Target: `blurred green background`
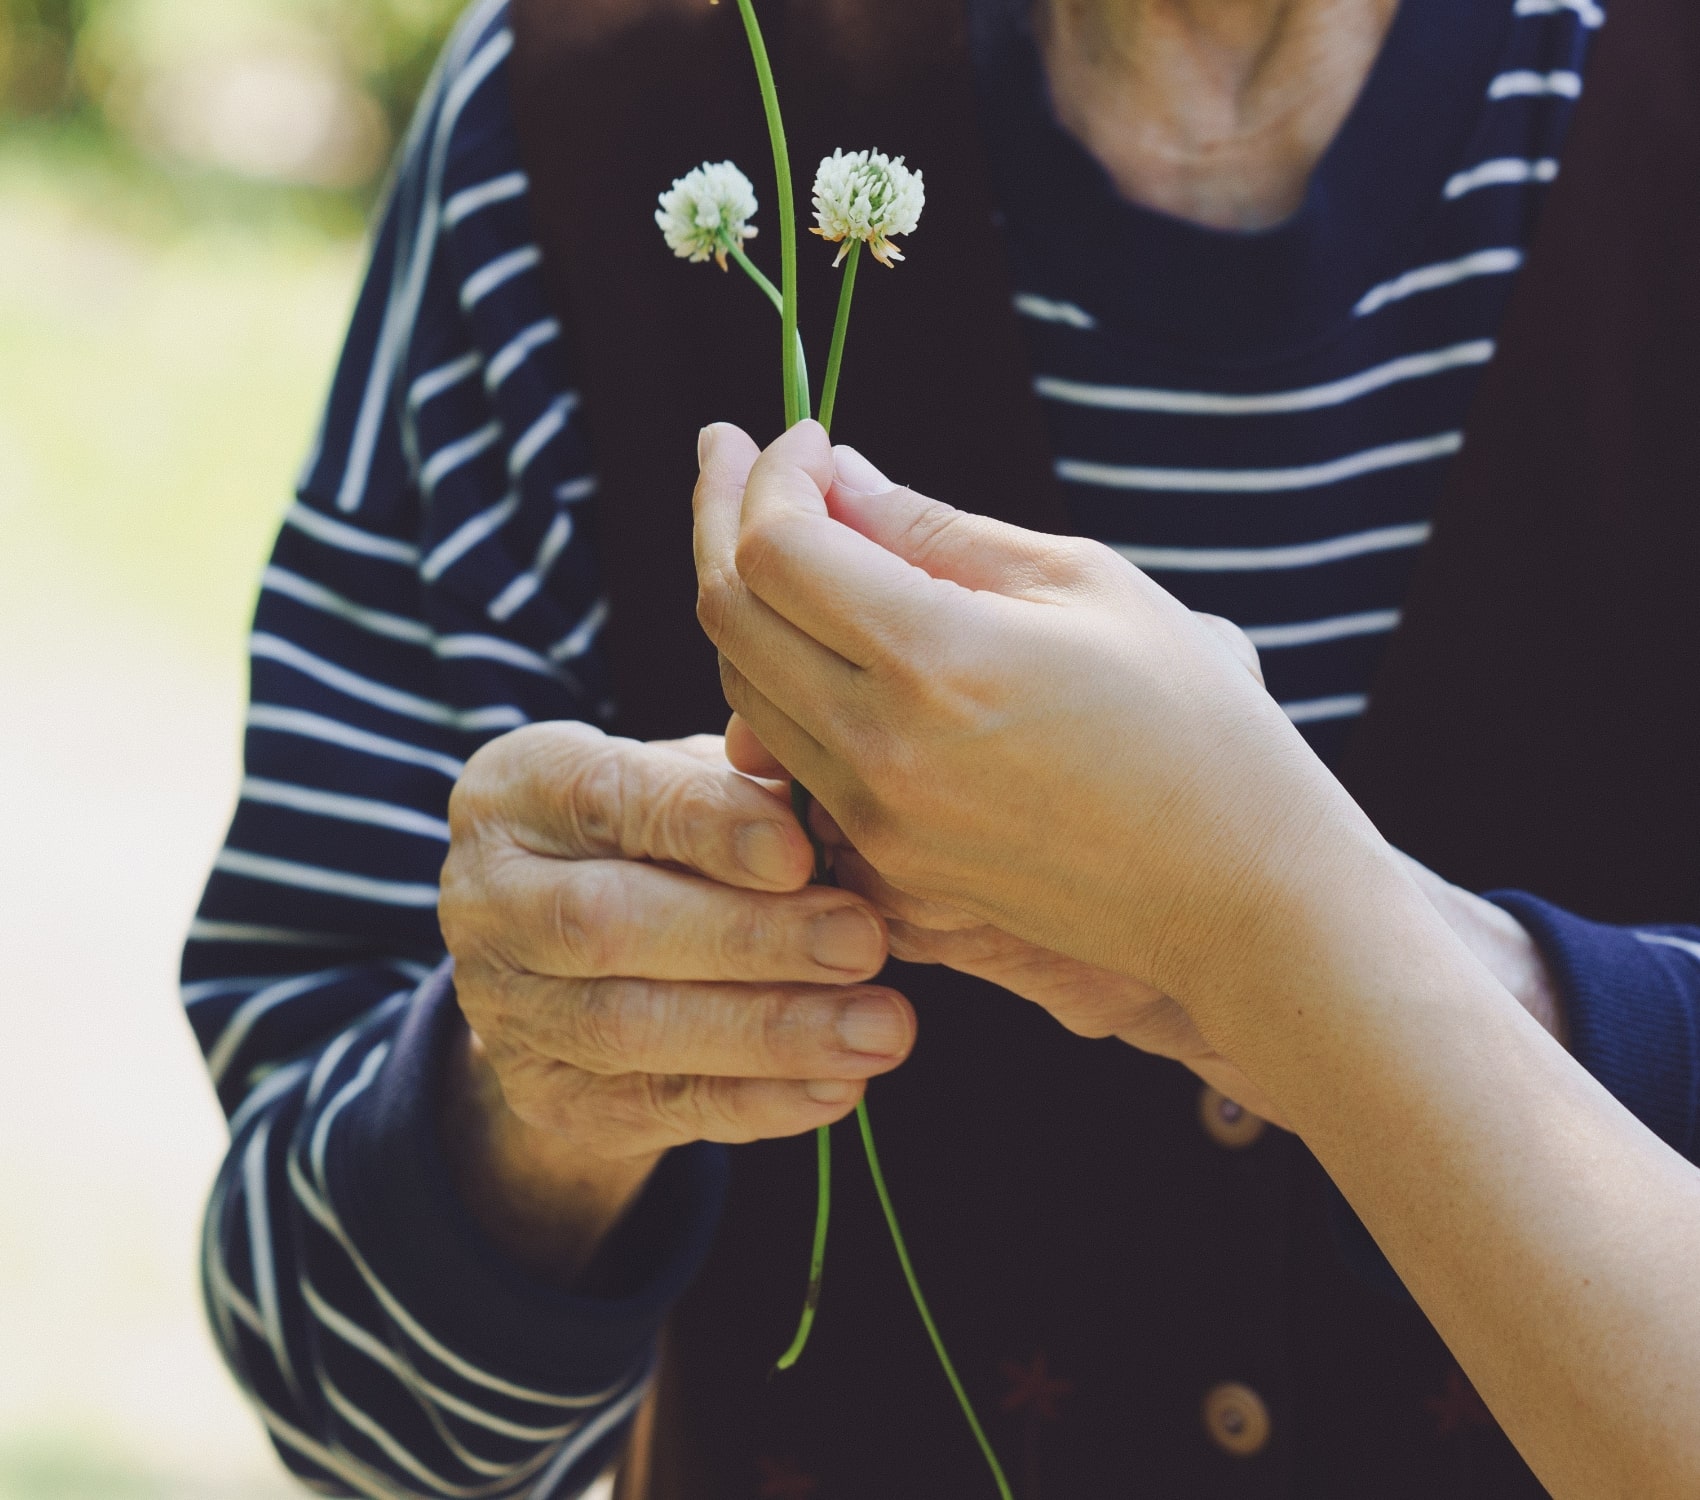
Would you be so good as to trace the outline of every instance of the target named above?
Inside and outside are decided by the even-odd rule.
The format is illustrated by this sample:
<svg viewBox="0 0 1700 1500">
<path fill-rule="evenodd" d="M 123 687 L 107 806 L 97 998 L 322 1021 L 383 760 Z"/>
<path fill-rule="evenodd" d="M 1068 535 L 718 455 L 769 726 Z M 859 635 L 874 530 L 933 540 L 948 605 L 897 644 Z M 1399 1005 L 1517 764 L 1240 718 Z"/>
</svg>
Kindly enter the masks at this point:
<svg viewBox="0 0 1700 1500">
<path fill-rule="evenodd" d="M 399 135 L 461 0 L 0 0 L 0 1079 L 0 1500 L 275 1500 L 291 1493 L 202 1331 L 194 1263 L 200 1205 L 221 1151 L 222 1128 L 175 1000 L 175 955 L 235 795 L 244 678 L 243 640 L 259 569 L 308 443 L 361 270 L 365 227 Z"/>
</svg>

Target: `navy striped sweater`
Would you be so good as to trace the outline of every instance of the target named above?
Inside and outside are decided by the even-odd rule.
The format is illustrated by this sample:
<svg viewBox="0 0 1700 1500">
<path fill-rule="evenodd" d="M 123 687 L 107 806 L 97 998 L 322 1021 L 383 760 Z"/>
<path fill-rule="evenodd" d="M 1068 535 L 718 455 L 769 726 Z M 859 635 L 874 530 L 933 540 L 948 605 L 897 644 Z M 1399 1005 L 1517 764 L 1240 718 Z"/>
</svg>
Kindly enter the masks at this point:
<svg viewBox="0 0 1700 1500">
<path fill-rule="evenodd" d="M 435 911 L 450 788 L 480 743 L 536 719 L 608 717 L 596 548 L 595 467 L 579 421 L 571 348 L 545 297 L 505 86 L 512 40 L 504 0 L 479 0 L 457 30 L 407 140 L 323 426 L 266 573 L 256 622 L 243 796 L 184 955 L 183 998 L 231 1126 L 231 1147 L 208 1206 L 203 1267 L 208 1312 L 222 1348 L 292 1471 L 323 1493 L 434 1497 L 576 1496 L 611 1460 L 650 1377 L 656 1331 L 711 1243 L 726 1161 L 716 1147 L 674 1152 L 645 1200 L 644 1233 L 622 1295 L 583 1298 L 532 1283 L 484 1242 L 456 1198 L 435 1141 L 435 1067 L 458 1023 Z M 1262 648 L 1271 689 L 1326 758 L 1360 710 L 1468 403 L 1562 144 L 1600 12 L 1595 0 L 1406 0 L 1363 98 L 1293 222 L 1262 236 L 1215 234 L 1127 206 L 1050 119 L 1029 38 L 988 0 L 976 40 L 986 128 L 1058 468 L 1080 531 L 1111 543 L 1187 601 L 1242 622 Z M 1600 928 L 1524 895 L 1504 895 L 1554 963 L 1581 1061 L 1678 1150 L 1696 1154 L 1700 932 Z"/>
</svg>

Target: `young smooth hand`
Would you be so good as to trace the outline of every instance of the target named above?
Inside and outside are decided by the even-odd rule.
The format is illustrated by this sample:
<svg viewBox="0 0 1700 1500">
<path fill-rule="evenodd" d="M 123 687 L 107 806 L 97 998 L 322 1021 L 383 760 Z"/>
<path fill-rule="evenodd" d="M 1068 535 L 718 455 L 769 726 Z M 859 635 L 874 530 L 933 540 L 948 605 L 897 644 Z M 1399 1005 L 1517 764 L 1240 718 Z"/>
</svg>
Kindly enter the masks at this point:
<svg viewBox="0 0 1700 1500">
<path fill-rule="evenodd" d="M 1398 859 L 1303 742 L 1220 625 L 1195 615 L 1105 546 L 1028 532 L 967 514 L 893 486 L 880 493 L 837 483 L 833 449 L 818 425 L 800 424 L 763 454 L 735 427 L 708 429 L 696 501 L 701 620 L 721 652 L 727 698 L 762 743 L 813 792 L 869 863 L 898 891 L 952 908 L 1043 949 L 1141 980 L 1198 1015 L 1194 994 L 1254 987 L 1262 935 L 1281 928 L 1291 911 L 1366 868 L 1411 889 Z"/>
</svg>

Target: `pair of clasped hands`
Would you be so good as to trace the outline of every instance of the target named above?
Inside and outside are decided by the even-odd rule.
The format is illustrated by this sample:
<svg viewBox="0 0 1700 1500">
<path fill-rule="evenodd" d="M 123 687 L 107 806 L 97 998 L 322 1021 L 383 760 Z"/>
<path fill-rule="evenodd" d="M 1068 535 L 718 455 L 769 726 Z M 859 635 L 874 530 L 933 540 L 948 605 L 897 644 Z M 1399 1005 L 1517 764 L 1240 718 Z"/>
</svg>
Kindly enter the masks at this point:
<svg viewBox="0 0 1700 1500">
<path fill-rule="evenodd" d="M 475 1206 L 518 1253 L 555 1266 L 582 1262 L 669 1149 L 696 1140 L 738 1143 L 801 1133 L 846 1115 L 870 1078 L 899 1067 L 914 1043 L 916 1018 L 905 997 L 873 983 L 889 956 L 959 968 L 1034 1001 L 1069 1029 L 1174 1058 L 1245 1107 L 1283 1123 L 1290 1111 L 1237 1061 L 1322 950 L 1414 903 L 1443 921 L 1532 1013 L 1555 1030 L 1544 968 L 1517 922 L 1391 851 L 1265 693 L 1251 643 L 1227 621 L 1194 614 L 1103 545 L 1011 528 L 893 486 L 864 458 L 805 422 L 762 452 L 736 427 L 705 429 L 695 503 L 701 622 L 719 649 L 733 718 L 726 736 L 642 745 L 569 722 L 531 726 L 482 749 L 455 792 L 441 914 L 470 1035 L 450 1096 L 450 1130 Z M 810 885 L 814 855 L 786 794 L 793 773 L 815 795 L 814 834 L 831 848 L 836 888 Z"/>
</svg>

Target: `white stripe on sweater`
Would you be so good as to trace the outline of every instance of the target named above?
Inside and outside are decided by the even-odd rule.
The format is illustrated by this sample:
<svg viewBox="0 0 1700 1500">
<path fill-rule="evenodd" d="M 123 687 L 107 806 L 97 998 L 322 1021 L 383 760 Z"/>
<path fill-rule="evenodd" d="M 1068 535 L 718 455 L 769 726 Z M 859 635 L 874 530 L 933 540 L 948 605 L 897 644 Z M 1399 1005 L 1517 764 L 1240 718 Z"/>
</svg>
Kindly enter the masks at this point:
<svg viewBox="0 0 1700 1500">
<path fill-rule="evenodd" d="M 299 1401 L 302 1393 L 291 1360 L 282 1325 L 269 1212 L 266 1154 L 270 1143 L 270 1121 L 262 1121 L 251 1136 L 243 1155 L 242 1170 L 255 1301 L 264 1323 L 264 1336 L 290 1392 Z"/>
<path fill-rule="evenodd" d="M 267 805 L 283 807 L 336 820 L 386 828 L 447 843 L 450 836 L 449 825 L 443 820 L 407 807 L 361 797 L 332 793 L 309 787 L 249 776 L 242 782 L 241 795 L 247 800 Z"/>
<path fill-rule="evenodd" d="M 1065 325 L 1083 331 L 1089 331 L 1098 327 L 1096 318 L 1073 303 L 1056 300 L 1028 293 L 1017 293 L 1013 300 L 1016 310 L 1024 316 L 1040 321 Z"/>
<path fill-rule="evenodd" d="M 1638 932 L 1634 935 L 1641 941 L 1648 944 L 1668 947 L 1685 953 L 1700 960 L 1700 942 L 1671 935 L 1643 932 Z"/>
<path fill-rule="evenodd" d="M 411 1340 L 443 1366 L 468 1381 L 496 1393 L 539 1405 L 562 1409 L 585 1409 L 606 1404 L 621 1388 L 623 1382 L 609 1390 L 582 1396 L 562 1396 L 522 1386 L 482 1369 L 446 1347 L 419 1322 L 375 1274 L 349 1236 L 328 1201 L 322 1181 L 316 1187 L 292 1153 L 289 1165 L 290 1182 L 298 1200 L 317 1223 L 336 1240 L 386 1313 Z M 316 1171 L 323 1162 L 315 1155 Z"/>
<path fill-rule="evenodd" d="M 1605 23 L 1605 13 L 1595 0 L 1516 0 L 1513 13 L 1519 17 L 1533 17 L 1554 15 L 1567 10 L 1575 12 L 1582 24 L 1591 29 L 1597 29 Z"/>
<path fill-rule="evenodd" d="M 512 581 L 489 606 L 488 613 L 495 621 L 506 621 L 539 592 L 552 569 L 571 541 L 574 529 L 571 515 L 563 513 L 555 517 L 538 548 L 532 566 Z"/>
<path fill-rule="evenodd" d="M 1478 251 L 1451 261 L 1415 268 L 1366 292 L 1353 309 L 1358 316 L 1367 316 L 1390 304 L 1419 293 L 1445 288 L 1473 278 L 1514 272 L 1524 263 L 1523 251 L 1511 246 Z"/>
<path fill-rule="evenodd" d="M 530 245 L 501 255 L 473 273 L 462 285 L 459 298 L 463 311 L 470 312 L 482 301 L 500 288 L 541 263 L 542 255 L 538 246 Z"/>
<path fill-rule="evenodd" d="M 459 191 L 448 200 L 443 212 L 444 228 L 452 229 L 477 212 L 492 205 L 524 196 L 530 187 L 528 179 L 524 171 L 513 171 L 477 185 Z"/>
<path fill-rule="evenodd" d="M 1579 74 L 1571 70 L 1556 70 L 1544 73 L 1528 70 L 1515 70 L 1499 74 L 1491 81 L 1488 91 L 1489 100 L 1499 101 L 1510 98 L 1553 96 L 1574 100 L 1581 96 L 1583 84 Z"/>
<path fill-rule="evenodd" d="M 1366 635 L 1389 632 L 1396 628 L 1401 618 L 1399 609 L 1371 611 L 1308 622 L 1244 628 L 1244 633 L 1260 651 L 1307 645 Z"/>
<path fill-rule="evenodd" d="M 215 1044 L 207 1051 L 207 1067 L 215 1084 L 221 1083 L 230 1065 L 260 1019 L 279 1006 L 357 975 L 362 971 L 357 966 L 345 966 L 283 979 L 258 992 L 234 1012 Z"/>
<path fill-rule="evenodd" d="M 1322 487 L 1391 468 L 1431 461 L 1460 451 L 1463 435 L 1453 432 L 1384 446 L 1323 463 L 1284 469 L 1173 469 L 1105 464 L 1073 459 L 1058 459 L 1055 472 L 1065 481 L 1102 487 L 1165 492 L 1216 493 L 1275 493 Z"/>
<path fill-rule="evenodd" d="M 321 658 L 280 637 L 260 631 L 251 639 L 251 654 L 256 658 L 275 661 L 314 679 L 342 693 L 398 715 L 423 722 L 470 732 L 518 728 L 529 721 L 522 710 L 510 705 L 495 705 L 474 709 L 460 709 L 367 679 Z"/>
<path fill-rule="evenodd" d="M 1428 523 L 1411 523 L 1345 535 L 1313 543 L 1260 548 L 1156 548 L 1114 543 L 1114 551 L 1146 571 L 1230 572 L 1271 570 L 1327 564 L 1376 553 L 1423 545 L 1432 531 Z"/>
<path fill-rule="evenodd" d="M 449 142 L 460 116 L 479 88 L 512 51 L 513 35 L 505 28 L 490 39 L 468 60 L 467 53 L 490 18 L 501 10 L 504 0 L 486 0 L 462 22 L 438 69 L 425 104 L 418 111 L 403 158 L 413 161 L 430 138 L 419 220 L 411 243 L 397 243 L 395 275 L 337 497 L 337 508 L 348 513 L 358 509 L 364 500 L 393 382 L 404 364 L 438 242 L 442 183 Z M 432 105 L 440 93 L 442 105 L 433 118 Z"/>
<path fill-rule="evenodd" d="M 512 339 L 491 359 L 485 375 L 486 389 L 494 395 L 513 373 L 522 366 L 534 351 L 559 338 L 561 334 L 561 326 L 555 319 L 549 318 L 532 324 Z"/>
<path fill-rule="evenodd" d="M 325 544 L 346 552 L 378 558 L 411 567 L 417 566 L 421 555 L 417 547 L 396 539 L 375 534 L 320 514 L 297 501 L 285 514 L 284 523 Z"/>
<path fill-rule="evenodd" d="M 420 569 L 421 577 L 427 582 L 435 582 L 452 566 L 475 547 L 504 526 L 518 512 L 522 497 L 516 491 L 467 521 L 434 549 L 425 559 Z"/>
<path fill-rule="evenodd" d="M 1549 183 L 1557 179 L 1559 165 L 1557 159 L 1494 158 L 1456 174 L 1445 184 L 1444 197 L 1449 200 L 1455 200 L 1481 188 L 1500 185 L 1516 185 L 1532 182 Z"/>
<path fill-rule="evenodd" d="M 1368 700 L 1366 695 L 1350 694 L 1297 702 L 1284 703 L 1280 705 L 1290 721 L 1296 725 L 1357 716 L 1366 711 Z"/>
<path fill-rule="evenodd" d="M 435 909 L 440 892 L 436 885 L 382 880 L 253 853 L 226 846 L 215 859 L 215 868 L 239 877 L 389 906 L 414 909 Z"/>
<path fill-rule="evenodd" d="M 483 362 L 478 352 L 471 352 L 420 376 L 410 387 L 407 404 L 410 412 L 416 415 L 421 408 L 439 395 L 467 381 L 481 369 Z"/>
<path fill-rule="evenodd" d="M 494 1475 L 487 1483 L 463 1484 L 454 1482 L 433 1471 L 376 1420 L 344 1394 L 325 1371 L 320 1371 L 318 1385 L 330 1407 L 351 1427 L 360 1432 L 395 1465 L 429 1487 L 433 1494 L 456 1500 L 484 1500 L 511 1489 L 516 1482 L 523 1482 L 545 1465 L 550 1456 L 546 1448 L 518 1465 L 504 1465 L 476 1459 L 466 1466 L 474 1471 Z"/>
<path fill-rule="evenodd" d="M 370 633 L 414 645 L 429 645 L 432 639 L 431 629 L 419 620 L 360 605 L 314 581 L 272 564 L 266 568 L 262 578 L 262 587 L 285 595 L 303 604 L 347 621 Z"/>
<path fill-rule="evenodd" d="M 306 1276 L 297 1279 L 306 1305 L 326 1329 L 362 1353 L 445 1412 L 504 1437 L 527 1442 L 556 1442 L 582 1427 L 582 1418 L 560 1426 L 540 1427 L 516 1423 L 489 1412 L 433 1384 L 389 1347 L 329 1303 Z"/>
<path fill-rule="evenodd" d="M 464 771 L 465 763 L 457 758 L 373 733 L 318 714 L 283 706 L 255 703 L 248 709 L 247 722 L 250 728 L 299 736 L 391 760 L 432 769 L 455 782 Z"/>
<path fill-rule="evenodd" d="M 1443 349 L 1404 356 L 1350 376 L 1320 385 L 1282 392 L 1242 395 L 1103 385 L 1039 375 L 1033 384 L 1042 397 L 1070 404 L 1107 410 L 1233 416 L 1309 411 L 1340 405 L 1397 383 L 1487 363 L 1494 353 L 1494 341 L 1480 338 Z"/>
<path fill-rule="evenodd" d="M 417 481 L 427 502 L 434 499 L 437 488 L 448 476 L 472 462 L 498 444 L 504 435 L 500 421 L 493 421 L 436 451 L 424 463 L 417 474 Z"/>
</svg>

